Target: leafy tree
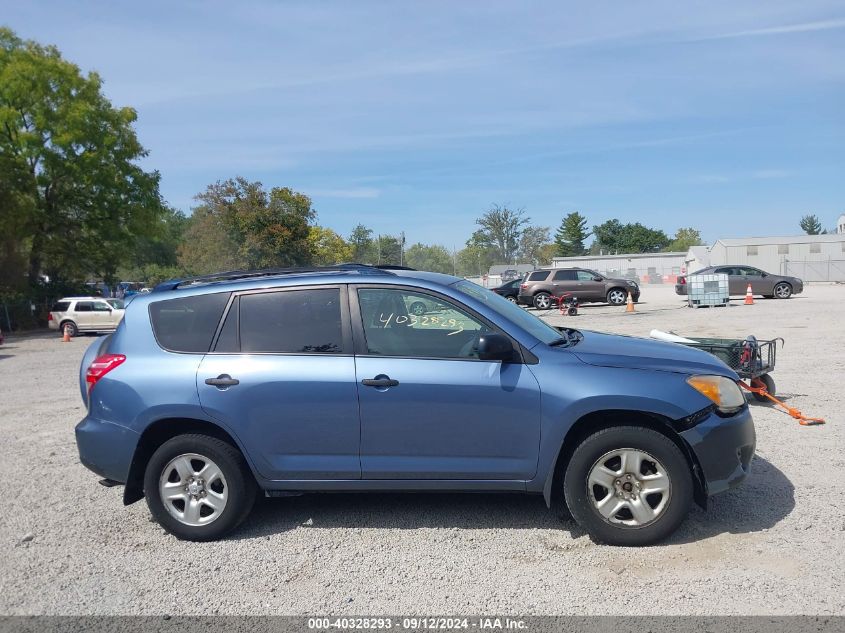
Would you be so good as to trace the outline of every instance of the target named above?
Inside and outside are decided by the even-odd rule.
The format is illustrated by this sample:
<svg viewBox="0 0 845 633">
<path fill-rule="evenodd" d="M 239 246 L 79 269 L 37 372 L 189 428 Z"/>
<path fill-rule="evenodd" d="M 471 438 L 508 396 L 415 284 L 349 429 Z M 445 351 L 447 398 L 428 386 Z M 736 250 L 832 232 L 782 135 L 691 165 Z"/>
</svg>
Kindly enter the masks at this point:
<svg viewBox="0 0 845 633">
<path fill-rule="evenodd" d="M 537 266 L 540 262 L 542 258 L 542 249 L 550 242 L 550 227 L 527 226 L 523 231 L 520 241 L 519 252 L 519 256 L 522 261 L 529 262 Z"/>
<path fill-rule="evenodd" d="M 219 183 L 210 187 L 197 198 L 203 203 L 195 207 L 186 227 L 183 241 L 178 250 L 178 265 L 190 274 L 206 274 L 219 271 L 245 269 L 248 265 L 239 252 L 238 245 L 227 228 L 214 192 L 219 187 Z"/>
<path fill-rule="evenodd" d="M 587 219 L 578 212 L 571 212 L 564 217 L 555 235 L 555 242 L 557 249 L 557 256 L 565 257 L 580 256 L 586 254 L 586 250 L 584 242 L 592 234 L 587 231 Z"/>
<path fill-rule="evenodd" d="M 461 276 L 481 276 L 488 273 L 490 267 L 499 260 L 499 256 L 497 248 L 487 245 L 485 237 L 481 235 L 481 231 L 476 231 L 466 243 L 466 247 L 457 253 L 456 260 L 457 274 Z"/>
<path fill-rule="evenodd" d="M 77 66 L 63 59 L 57 48 L 19 39 L 10 29 L 0 27 L 0 167 L 15 204 L 5 208 L 13 215 L 13 252 L 26 259 L 26 273 L 31 284 L 37 282 L 42 272 L 66 278 L 96 273 L 113 282 L 118 265 L 130 255 L 137 237 L 151 234 L 163 211 L 158 189 L 159 174 L 143 171 L 135 162 L 147 155 L 132 129 L 137 116 L 132 108 L 114 108 L 102 93 L 101 81 L 97 73 L 82 74 Z"/>
<path fill-rule="evenodd" d="M 812 214 L 809 214 L 802 217 L 799 223 L 801 229 L 808 235 L 817 235 L 825 233 L 822 229 L 821 223 L 816 215 Z"/>
<path fill-rule="evenodd" d="M 409 247 L 405 254 L 405 264 L 415 269 L 420 270 L 452 274 L 455 269 L 455 263 L 449 250 L 442 246 L 438 245 L 425 245 L 421 243 L 416 243 Z"/>
<path fill-rule="evenodd" d="M 348 239 L 348 242 L 352 248 L 351 260 L 356 263 L 369 264 L 375 263 L 374 252 L 375 249 L 372 237 L 373 230 L 359 223 L 352 231 Z"/>
<path fill-rule="evenodd" d="M 542 267 L 551 265 L 554 257 L 557 256 L 557 245 L 553 242 L 542 245 L 538 252 L 538 259 L 536 265 Z"/>
<path fill-rule="evenodd" d="M 665 248 L 670 243 L 670 239 L 663 231 L 646 227 L 639 223 L 623 224 L 617 219 L 613 219 L 592 228 L 595 239 L 592 249 L 600 249 L 605 252 L 632 253 L 641 253 L 657 251 Z"/>
<path fill-rule="evenodd" d="M 472 236 L 476 242 L 484 246 L 495 248 L 500 259 L 508 263 L 514 261 L 519 250 L 519 245 L 524 226 L 528 224 L 530 220 L 525 214 L 524 209 L 511 210 L 506 206 L 493 205 L 489 210 L 476 220 L 476 224 L 481 228 Z"/>
<path fill-rule="evenodd" d="M 308 239 L 310 246 L 312 264 L 325 266 L 352 261 L 352 246 L 345 241 L 341 236 L 331 229 L 319 226 L 311 226 Z"/>
<path fill-rule="evenodd" d="M 665 250 L 672 252 L 686 252 L 691 246 L 695 246 L 703 244 L 699 230 L 689 227 L 687 228 L 679 228 L 676 232 L 674 239 Z"/>
<path fill-rule="evenodd" d="M 380 265 L 399 265 L 403 262 L 402 251 L 402 247 L 399 238 L 388 235 L 379 235 L 375 243 L 375 259 L 372 263 Z"/>
</svg>

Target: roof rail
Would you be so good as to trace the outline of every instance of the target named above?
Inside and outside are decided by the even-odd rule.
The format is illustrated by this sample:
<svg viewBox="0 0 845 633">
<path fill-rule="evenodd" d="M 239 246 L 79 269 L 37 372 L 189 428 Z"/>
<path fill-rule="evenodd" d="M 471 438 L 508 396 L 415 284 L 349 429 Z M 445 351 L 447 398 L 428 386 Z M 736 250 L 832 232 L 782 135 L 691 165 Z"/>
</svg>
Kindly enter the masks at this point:
<svg viewBox="0 0 845 633">
<path fill-rule="evenodd" d="M 407 270 L 411 270 L 404 267 L 373 266 L 354 263 L 345 263 L 334 266 L 321 267 L 317 266 L 307 267 L 300 267 L 278 268 L 258 270 L 237 270 L 213 273 L 205 275 L 170 280 L 160 283 L 153 288 L 152 292 L 158 292 L 172 290 L 193 284 L 224 282 L 257 278 L 319 272 L 329 273 L 334 272 L 356 272 L 360 274 L 393 274 L 391 268 Z"/>
</svg>

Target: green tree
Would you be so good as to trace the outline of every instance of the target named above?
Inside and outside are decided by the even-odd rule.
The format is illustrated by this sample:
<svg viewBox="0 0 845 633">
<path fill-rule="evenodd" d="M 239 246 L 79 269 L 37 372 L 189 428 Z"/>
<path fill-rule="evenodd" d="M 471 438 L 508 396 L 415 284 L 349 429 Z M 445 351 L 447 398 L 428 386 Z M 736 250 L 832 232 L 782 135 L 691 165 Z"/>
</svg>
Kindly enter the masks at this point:
<svg viewBox="0 0 845 633">
<path fill-rule="evenodd" d="M 586 254 L 585 241 L 592 234 L 587 231 L 587 219 L 578 212 L 571 212 L 564 217 L 555 235 L 555 244 L 557 248 L 556 255 L 562 257 L 580 256 Z"/>
<path fill-rule="evenodd" d="M 351 261 L 353 249 L 341 236 L 331 229 L 319 226 L 311 226 L 309 233 L 309 240 L 311 255 L 311 261 L 313 265 L 327 266 Z"/>
<path fill-rule="evenodd" d="M 26 272 L 30 283 L 36 283 L 43 272 L 64 279 L 96 274 L 114 282 L 117 267 L 131 255 L 136 238 L 153 233 L 163 211 L 158 189 L 159 174 L 145 171 L 135 162 L 147 155 L 133 129 L 137 114 L 130 108 L 116 108 L 103 96 L 101 81 L 97 73 L 82 74 L 77 66 L 63 59 L 57 48 L 19 39 L 10 29 L 0 27 L 0 165 L 6 185 L 13 187 L 15 204 L 5 209 L 14 214 L 14 252 L 26 259 Z"/>
<path fill-rule="evenodd" d="M 399 265 L 403 262 L 402 251 L 402 247 L 399 238 L 389 235 L 379 235 L 375 242 L 374 248 L 375 252 L 375 261 L 370 262 L 379 265 Z"/>
<path fill-rule="evenodd" d="M 349 236 L 348 241 L 352 248 L 351 260 L 356 263 L 367 264 L 374 264 L 374 245 L 372 237 L 373 230 L 359 223 L 352 231 Z"/>
<path fill-rule="evenodd" d="M 198 275 L 227 270 L 245 269 L 248 265 L 239 251 L 238 245 L 227 228 L 215 193 L 220 184 L 211 186 L 197 198 L 202 203 L 194 209 L 184 233 L 184 239 L 178 250 L 178 265 L 189 274 Z"/>
<path fill-rule="evenodd" d="M 808 235 L 817 235 L 825 233 L 822 229 L 821 223 L 816 215 L 812 214 L 809 214 L 802 217 L 799 223 L 801 229 Z"/>
<path fill-rule="evenodd" d="M 617 253 L 641 253 L 658 251 L 665 248 L 670 243 L 670 239 L 663 231 L 646 227 L 639 223 L 623 224 L 617 219 L 613 219 L 592 228 L 595 239 L 592 249 L 599 249 L 604 252 Z"/>
<path fill-rule="evenodd" d="M 442 246 L 438 245 L 425 245 L 421 243 L 416 243 L 409 247 L 406 252 L 404 261 L 407 266 L 419 270 L 452 274 L 455 269 L 455 263 L 449 250 Z"/>
<path fill-rule="evenodd" d="M 695 246 L 703 244 L 699 230 L 690 227 L 686 228 L 679 228 L 676 232 L 674 239 L 665 250 L 672 252 L 683 252 L 688 251 L 691 246 Z"/>
<path fill-rule="evenodd" d="M 524 226 L 530 222 L 530 218 L 526 217 L 524 209 L 511 209 L 506 206 L 493 205 L 489 210 L 476 220 L 476 224 L 480 227 L 473 237 L 478 244 L 496 249 L 497 254 L 503 263 L 510 263 L 514 261 L 519 251 L 519 245 Z"/>
<path fill-rule="evenodd" d="M 523 231 L 520 239 L 519 254 L 521 261 L 530 263 L 537 266 L 543 258 L 543 248 L 549 244 L 550 240 L 550 227 L 527 226 Z"/>
<path fill-rule="evenodd" d="M 456 266 L 458 275 L 469 277 L 481 276 L 488 273 L 490 267 L 496 263 L 499 259 L 499 254 L 497 248 L 487 245 L 486 238 L 482 235 L 480 231 L 476 231 L 466 243 L 465 248 L 459 251 L 456 255 Z"/>
</svg>

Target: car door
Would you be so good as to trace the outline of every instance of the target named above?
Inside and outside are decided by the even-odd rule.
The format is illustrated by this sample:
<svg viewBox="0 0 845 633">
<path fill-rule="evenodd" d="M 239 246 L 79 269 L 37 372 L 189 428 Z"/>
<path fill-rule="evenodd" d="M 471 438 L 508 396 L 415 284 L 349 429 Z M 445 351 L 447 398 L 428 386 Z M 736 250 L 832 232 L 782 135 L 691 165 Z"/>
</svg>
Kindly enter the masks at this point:
<svg viewBox="0 0 845 633">
<path fill-rule="evenodd" d="M 95 325 L 95 318 L 92 301 L 77 301 L 73 309 L 72 317 L 80 330 L 91 330 Z"/>
<path fill-rule="evenodd" d="M 565 293 L 572 293 L 578 296 L 578 283 L 576 271 L 570 269 L 554 270 L 551 281 L 554 296 L 559 296 Z"/>
<path fill-rule="evenodd" d="M 332 479 L 360 479 L 359 449 L 360 425 L 346 293 L 341 286 L 317 286 L 247 292 L 233 297 L 212 352 L 204 356 L 197 373 L 197 385 L 202 406 L 211 416 L 222 421 L 238 435 L 261 475 L 272 480 Z"/>
<path fill-rule="evenodd" d="M 106 301 L 100 300 L 96 300 L 92 302 L 92 329 L 99 331 L 115 329 L 117 324 L 113 323 L 112 312 L 112 307 Z"/>
<path fill-rule="evenodd" d="M 751 267 L 742 267 L 738 270 L 741 274 L 744 286 L 743 295 L 749 282 L 751 284 L 753 294 L 758 295 L 769 295 L 773 294 L 772 284 L 764 277 L 763 272 L 758 269 Z"/>
<path fill-rule="evenodd" d="M 515 361 L 506 363 L 480 360 L 473 349 L 480 335 L 496 330 L 490 323 L 442 296 L 418 290 L 378 286 L 358 286 L 349 294 L 356 346 L 356 374 L 361 420 L 361 466 L 363 479 L 528 480 L 536 474 L 540 435 L 540 395 L 538 383 L 527 366 Z M 418 299 L 437 306 L 437 312 L 419 317 L 407 313 L 405 306 Z"/>
<path fill-rule="evenodd" d="M 716 268 L 713 272 L 715 274 L 724 274 L 728 275 L 729 287 L 729 295 L 744 295 L 746 290 L 741 275 L 738 274 L 739 270 L 735 267 L 728 267 L 724 266 Z"/>
<path fill-rule="evenodd" d="M 597 274 L 592 271 L 582 270 L 576 270 L 576 295 L 580 300 L 601 301 L 606 301 L 605 290 L 605 286 L 603 281 L 596 281 Z"/>
</svg>

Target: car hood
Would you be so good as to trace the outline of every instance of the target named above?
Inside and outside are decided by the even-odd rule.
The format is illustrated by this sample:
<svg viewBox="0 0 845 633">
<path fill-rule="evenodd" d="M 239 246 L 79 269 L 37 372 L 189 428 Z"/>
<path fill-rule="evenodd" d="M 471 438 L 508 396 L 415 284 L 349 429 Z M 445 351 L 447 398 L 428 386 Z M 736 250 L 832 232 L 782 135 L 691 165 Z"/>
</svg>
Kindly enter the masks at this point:
<svg viewBox="0 0 845 633">
<path fill-rule="evenodd" d="M 568 349 L 581 361 L 588 364 L 599 366 L 666 371 L 688 374 L 715 374 L 738 380 L 737 374 L 721 360 L 706 352 L 680 344 L 670 343 L 649 339 L 587 331 L 581 331 L 583 339 Z"/>
</svg>

